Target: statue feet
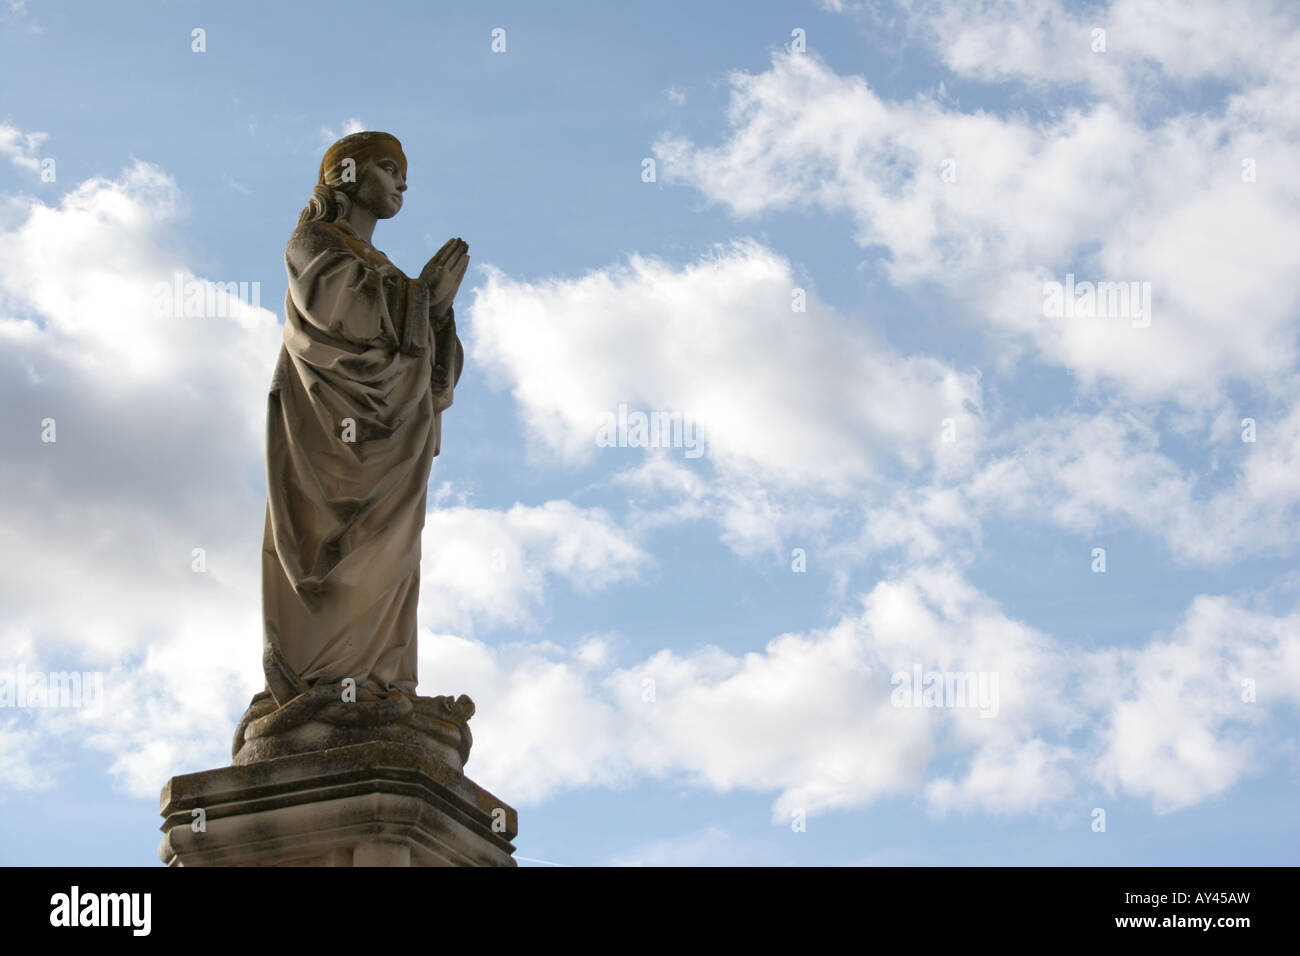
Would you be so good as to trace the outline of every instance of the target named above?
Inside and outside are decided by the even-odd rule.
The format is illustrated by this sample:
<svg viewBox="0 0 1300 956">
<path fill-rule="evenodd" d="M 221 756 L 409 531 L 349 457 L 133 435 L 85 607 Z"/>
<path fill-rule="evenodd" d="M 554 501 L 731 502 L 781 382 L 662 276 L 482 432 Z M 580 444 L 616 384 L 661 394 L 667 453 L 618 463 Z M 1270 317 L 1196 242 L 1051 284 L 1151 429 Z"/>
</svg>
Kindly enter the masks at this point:
<svg viewBox="0 0 1300 956">
<path fill-rule="evenodd" d="M 365 692 L 351 693 L 340 683 L 319 683 L 280 706 L 268 690 L 254 696 L 236 731 L 232 748 L 233 764 L 239 766 L 279 757 L 382 740 L 402 744 L 420 751 L 424 756 L 463 771 L 473 740 L 468 724 L 476 707 L 467 695 L 426 697 L 400 692 L 378 694 Z"/>
</svg>

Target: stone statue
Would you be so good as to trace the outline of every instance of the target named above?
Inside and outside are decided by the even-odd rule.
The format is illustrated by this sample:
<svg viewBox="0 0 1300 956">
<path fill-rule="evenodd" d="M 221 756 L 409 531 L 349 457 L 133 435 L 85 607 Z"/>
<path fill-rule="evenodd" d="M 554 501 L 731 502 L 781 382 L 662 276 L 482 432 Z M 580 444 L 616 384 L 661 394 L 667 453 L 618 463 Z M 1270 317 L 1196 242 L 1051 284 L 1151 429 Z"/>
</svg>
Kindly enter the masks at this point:
<svg viewBox="0 0 1300 956">
<path fill-rule="evenodd" d="M 288 279 L 284 341 L 270 388 L 267 424 L 267 507 L 262 558 L 265 690 L 254 696 L 235 733 L 232 766 L 173 776 L 162 789 L 160 859 L 170 866 L 513 866 L 517 811 L 465 776 L 474 703 L 467 697 L 418 697 L 416 640 L 421 548 L 429 473 L 440 448 L 442 414 L 449 406 L 465 360 L 454 322 L 453 302 L 468 266 L 468 247 L 459 237 L 448 241 L 413 280 L 370 244 L 376 222 L 397 215 L 406 186 L 407 163 L 398 140 L 385 132 L 349 134 L 328 148 L 317 183 L 285 250 Z"/>
<path fill-rule="evenodd" d="M 414 278 L 409 278 L 370 243 L 377 220 L 395 217 L 402 205 L 408 165 L 398 139 L 382 131 L 348 134 L 326 150 L 317 183 L 285 250 L 288 285 L 284 341 L 269 393 L 267 428 L 268 501 L 262 557 L 265 691 L 255 696 L 235 735 L 235 764 L 377 739 L 428 745 L 468 759 L 470 698 L 417 698 L 417 608 L 427 487 L 432 461 L 440 452 L 442 420 L 462 371 L 465 354 L 456 332 L 453 302 L 469 263 L 467 243 L 451 238 Z"/>
</svg>

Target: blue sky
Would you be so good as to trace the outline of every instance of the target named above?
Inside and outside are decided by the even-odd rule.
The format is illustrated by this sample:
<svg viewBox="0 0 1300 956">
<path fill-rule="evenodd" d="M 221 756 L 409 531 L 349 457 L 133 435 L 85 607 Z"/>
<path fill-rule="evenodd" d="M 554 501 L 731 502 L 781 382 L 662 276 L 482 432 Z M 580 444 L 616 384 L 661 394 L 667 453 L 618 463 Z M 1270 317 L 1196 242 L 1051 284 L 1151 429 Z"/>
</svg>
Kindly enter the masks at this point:
<svg viewBox="0 0 1300 956">
<path fill-rule="evenodd" d="M 168 776 L 226 764 L 235 721 L 261 683 L 259 584 L 265 396 L 283 322 L 283 249 L 329 142 L 352 129 L 387 129 L 406 147 L 410 186 L 401 215 L 377 227 L 374 243 L 411 274 L 451 235 L 467 239 L 473 261 L 456 306 L 468 359 L 430 482 L 421 604 L 421 692 L 471 694 L 478 706 L 469 775 L 519 809 L 521 864 L 1295 864 L 1300 676 L 1300 379 L 1297 375 L 1300 17 L 1284 4 L 888 4 L 822 3 L 480 4 L 24 3 L 0 3 L 0 352 L 5 456 L 0 462 L 0 672 L 73 670 L 103 674 L 101 709 L 0 707 L 0 863 L 154 864 L 158 791 Z M 681 415 L 699 427 L 706 451 L 597 446 L 597 422 L 619 408 Z M 1044 287 L 1067 276 L 1150 288 L 1150 313 L 1052 317 Z M 895 706 L 893 675 L 923 673 L 997 675 L 996 717 L 949 699 L 921 709 Z M 189 283 L 258 283 L 259 299 L 193 318 L 151 314 L 151 292 L 179 275 Z"/>
</svg>

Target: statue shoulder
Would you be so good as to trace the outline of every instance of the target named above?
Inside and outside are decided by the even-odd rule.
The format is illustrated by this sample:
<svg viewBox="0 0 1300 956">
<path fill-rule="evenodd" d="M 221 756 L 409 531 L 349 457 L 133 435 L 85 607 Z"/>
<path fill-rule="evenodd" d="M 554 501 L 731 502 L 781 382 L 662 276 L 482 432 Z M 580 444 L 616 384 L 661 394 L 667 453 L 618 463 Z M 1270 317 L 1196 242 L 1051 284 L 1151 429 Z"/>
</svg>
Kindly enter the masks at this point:
<svg viewBox="0 0 1300 956">
<path fill-rule="evenodd" d="M 369 267 L 387 271 L 397 271 L 384 254 L 359 238 L 355 233 L 339 224 L 321 221 L 310 221 L 297 226 L 290 238 L 286 251 L 286 261 L 302 269 L 323 252 L 338 252 L 350 255 Z"/>
<path fill-rule="evenodd" d="M 285 253 L 288 258 L 309 260 L 324 251 L 333 249 L 348 250 L 347 235 L 334 224 L 320 221 L 310 221 L 298 225 L 290 237 Z"/>
</svg>

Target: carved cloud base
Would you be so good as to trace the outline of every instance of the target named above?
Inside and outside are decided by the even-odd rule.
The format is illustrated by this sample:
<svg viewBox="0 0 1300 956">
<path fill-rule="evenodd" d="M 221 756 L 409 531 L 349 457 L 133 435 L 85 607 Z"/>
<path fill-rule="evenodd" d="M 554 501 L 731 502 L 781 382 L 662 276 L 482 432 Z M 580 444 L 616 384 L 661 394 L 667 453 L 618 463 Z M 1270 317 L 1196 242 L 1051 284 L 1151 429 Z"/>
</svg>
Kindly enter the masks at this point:
<svg viewBox="0 0 1300 956">
<path fill-rule="evenodd" d="M 425 697 L 400 693 L 377 696 L 362 692 L 358 699 L 345 699 L 341 683 L 318 684 L 279 707 L 269 691 L 255 695 L 238 726 L 232 748 L 233 764 L 243 765 L 269 759 L 375 741 L 399 743 L 419 752 L 427 760 L 463 770 L 473 742 L 468 722 L 476 709 L 470 697 Z"/>
</svg>

